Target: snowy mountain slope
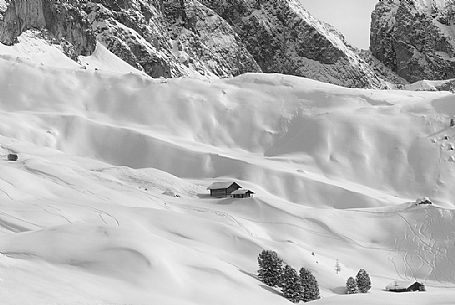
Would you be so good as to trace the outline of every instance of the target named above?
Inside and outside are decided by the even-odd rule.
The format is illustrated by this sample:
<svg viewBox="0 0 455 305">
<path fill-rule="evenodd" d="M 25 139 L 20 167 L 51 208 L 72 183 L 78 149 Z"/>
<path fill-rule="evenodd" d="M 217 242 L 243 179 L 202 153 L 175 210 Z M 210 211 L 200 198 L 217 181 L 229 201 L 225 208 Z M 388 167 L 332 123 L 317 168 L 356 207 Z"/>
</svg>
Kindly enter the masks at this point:
<svg viewBox="0 0 455 305">
<path fill-rule="evenodd" d="M 6 59 L 37 64 L 43 66 L 49 66 L 59 68 L 69 68 L 76 69 L 78 68 L 92 70 L 101 70 L 105 72 L 145 74 L 126 63 L 106 49 L 102 44 L 98 43 L 95 50 L 91 56 L 79 56 L 77 62 L 66 56 L 60 46 L 52 43 L 38 31 L 26 31 L 17 38 L 17 42 L 12 46 L 7 46 L 0 43 L 0 57 Z"/>
<path fill-rule="evenodd" d="M 291 77 L 267 75 L 246 75 L 232 80 L 218 81 L 213 83 L 194 80 L 154 81 L 132 74 L 122 77 L 93 74 L 82 70 L 68 75 L 67 71 L 44 72 L 46 77 L 36 80 L 35 68 L 7 63 L 4 67 L 6 84 L 12 75 L 18 75 L 18 79 L 35 82 L 48 91 L 42 92 L 33 88 L 17 91 L 15 85 L 3 88 L 3 101 L 12 101 L 5 110 L 16 112 L 39 125 L 29 125 L 30 132 L 50 129 L 52 137 L 44 131 L 37 139 L 55 142 L 54 147 L 68 152 L 92 156 L 117 165 L 127 165 L 135 168 L 156 167 L 179 176 L 199 178 L 236 175 L 239 179 L 255 180 L 275 194 L 297 202 L 350 207 L 379 205 L 375 198 L 362 197 L 361 202 L 355 203 L 359 189 L 370 188 L 388 193 L 392 190 L 409 199 L 419 196 L 432 196 L 450 206 L 453 190 L 444 186 L 452 183 L 449 143 L 440 140 L 445 133 L 452 137 L 451 130 L 445 130 L 449 115 L 436 112 L 432 104 L 420 102 L 431 97 L 436 106 L 449 104 L 453 96 L 449 93 L 432 94 L 418 93 L 352 91 Z M 114 154 L 117 146 L 127 146 L 129 153 Z M 306 183 L 315 193 L 295 186 Z M 341 194 L 346 197 L 346 202 L 333 201 Z M 31 113 L 26 112 L 32 102 L 36 105 Z M 14 120 L 7 117 L 5 122 L 14 126 Z M 70 111 L 66 110 L 66 101 L 71 101 Z M 322 186 L 329 184 L 330 193 Z M 346 180 L 359 183 L 342 183 Z M 286 164 L 290 158 L 294 164 Z M 177 161 L 171 156 L 180 156 Z M 434 138 L 438 144 L 430 142 Z M 279 183 L 270 177 L 276 177 Z"/>
<path fill-rule="evenodd" d="M 455 233 L 453 204 L 454 156 L 450 148 L 455 133 L 448 126 L 449 117 L 455 114 L 453 95 L 447 92 L 380 91 L 344 88 L 290 76 L 249 74 L 232 79 L 209 81 L 185 79 L 157 80 L 138 74 L 116 74 L 70 67 L 56 67 L 0 58 L 0 157 L 12 152 L 19 153 L 19 162 L 0 161 L 0 251 L 1 297 L 5 304 L 150 304 L 287 304 L 281 296 L 261 286 L 255 277 L 257 255 L 262 248 L 274 249 L 294 267 L 308 266 L 320 282 L 323 299 L 314 304 L 374 303 L 375 298 L 393 304 L 428 304 L 437 300 L 441 304 L 450 304 L 455 296 L 451 237 Z M 256 192 L 256 199 L 208 199 L 206 187 L 213 182 L 231 178 Z M 359 268 L 367 268 L 373 278 L 373 290 L 368 296 L 338 296 L 348 276 L 354 275 Z M 424 280 L 430 292 L 420 295 L 391 295 L 381 290 L 396 278 Z M 438 206 L 414 206 L 408 203 L 421 196 L 431 196 Z M 334 270 L 336 259 L 342 263 L 342 272 L 337 275 Z"/>
<path fill-rule="evenodd" d="M 369 267 L 374 283 L 371 298 L 393 301 L 397 296 L 381 292 L 384 285 L 397 276 L 426 277 L 428 273 L 415 259 L 433 249 L 448 251 L 447 235 L 437 236 L 436 232 L 453 232 L 452 213 L 448 210 L 433 208 L 394 212 L 342 211 L 306 208 L 279 201 L 260 191 L 261 199 L 251 199 L 244 201 L 200 199 L 197 195 L 205 189 L 159 171 L 126 170 L 96 161 L 69 156 L 52 150 L 33 146 L 27 143 L 2 137 L 0 141 L 3 147 L 19 152 L 22 158 L 19 163 L 1 163 L 1 181 L 8 183 L 9 187 L 1 186 L 12 198 L 2 198 L 0 220 L 2 231 L 0 269 L 2 273 L 2 299 L 5 304 L 47 304 L 51 303 L 78 304 L 142 304 L 146 302 L 193 304 L 246 304 L 260 302 L 264 304 L 287 304 L 283 298 L 263 288 L 251 274 L 255 274 L 257 253 L 262 248 L 274 248 L 292 264 L 309 266 L 315 273 L 321 285 L 323 298 L 319 303 L 324 304 L 340 299 L 334 292 L 344 284 L 345 277 L 355 272 L 360 265 Z M 433 287 L 429 280 L 428 294 L 422 295 L 416 304 L 427 304 L 437 296 L 449 304 L 455 293 L 453 289 Z M 430 232 L 407 229 L 407 222 L 415 225 L 417 230 L 421 223 L 420 215 L 431 215 L 438 227 L 424 227 Z M 429 248 L 412 237 L 417 231 L 438 243 Z M 169 185 L 177 191 L 182 197 L 169 197 L 153 186 L 165 188 Z M 338 275 L 332 270 L 336 257 L 342 261 L 342 273 Z M 441 267 L 443 271 L 437 270 L 431 276 L 441 277 L 449 269 Z M 394 239 L 400 237 L 397 250 L 404 252 L 394 252 Z M 443 261 L 435 265 L 451 266 Z M 392 262 L 402 270 L 395 271 Z M 219 298 L 227 292 L 230 298 Z M 423 223 L 428 224 L 429 217 Z"/>
</svg>

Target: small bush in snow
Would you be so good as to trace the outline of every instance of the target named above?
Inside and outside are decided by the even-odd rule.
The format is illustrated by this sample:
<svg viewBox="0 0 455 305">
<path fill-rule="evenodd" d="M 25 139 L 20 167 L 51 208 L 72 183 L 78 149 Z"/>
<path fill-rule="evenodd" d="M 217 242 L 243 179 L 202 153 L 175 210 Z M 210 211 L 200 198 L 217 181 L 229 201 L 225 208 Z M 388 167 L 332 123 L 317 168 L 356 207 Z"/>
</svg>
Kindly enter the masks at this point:
<svg viewBox="0 0 455 305">
<path fill-rule="evenodd" d="M 368 274 L 364 269 L 360 269 L 357 275 L 356 276 L 356 280 L 358 288 L 361 293 L 367 293 L 371 288 L 371 282 L 370 278 Z"/>
<path fill-rule="evenodd" d="M 359 292 L 358 289 L 356 281 L 353 277 L 349 277 L 346 284 L 346 294 L 355 294 Z"/>
<path fill-rule="evenodd" d="M 288 265 L 286 265 L 283 272 L 282 283 L 282 288 L 283 296 L 290 301 L 294 303 L 298 303 L 303 297 L 303 288 L 300 279 L 299 274 L 298 276 L 297 271 Z"/>
<path fill-rule="evenodd" d="M 259 254 L 258 261 L 259 266 L 258 275 L 259 279 L 264 283 L 269 286 L 278 286 L 280 285 L 283 272 L 283 261 L 276 252 L 269 250 L 264 250 Z"/>
<path fill-rule="evenodd" d="M 319 292 L 319 288 L 318 283 L 312 272 L 304 268 L 301 268 L 299 272 L 300 276 L 301 283 L 303 287 L 303 296 L 302 301 L 306 302 L 319 299 L 320 297 Z"/>
</svg>

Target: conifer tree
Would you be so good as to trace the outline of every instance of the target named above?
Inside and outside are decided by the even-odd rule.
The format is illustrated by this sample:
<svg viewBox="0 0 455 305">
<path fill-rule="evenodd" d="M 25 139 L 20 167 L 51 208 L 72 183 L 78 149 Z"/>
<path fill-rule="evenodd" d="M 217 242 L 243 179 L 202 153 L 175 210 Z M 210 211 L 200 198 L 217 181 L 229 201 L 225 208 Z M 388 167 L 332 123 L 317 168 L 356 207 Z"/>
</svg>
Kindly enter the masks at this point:
<svg viewBox="0 0 455 305">
<path fill-rule="evenodd" d="M 312 272 L 304 268 L 301 268 L 299 272 L 300 276 L 301 283 L 303 287 L 303 296 L 302 301 L 306 302 L 319 299 L 320 297 L 319 292 L 319 288 L 318 283 Z"/>
<path fill-rule="evenodd" d="M 303 297 L 303 288 L 301 284 L 299 274 L 298 276 L 297 271 L 288 265 L 286 265 L 284 269 L 282 280 L 282 288 L 283 296 L 290 301 L 294 303 L 298 303 Z"/>
<path fill-rule="evenodd" d="M 280 285 L 283 271 L 283 261 L 276 252 L 269 250 L 263 250 L 259 255 L 258 260 L 259 268 L 258 272 L 258 276 L 261 281 L 267 285 L 272 287 Z"/>
<path fill-rule="evenodd" d="M 366 293 L 370 290 L 371 286 L 371 282 L 370 278 L 368 274 L 364 269 L 360 269 L 357 275 L 356 276 L 356 280 L 358 288 L 361 293 Z"/>
<path fill-rule="evenodd" d="M 358 293 L 358 289 L 356 281 L 353 277 L 349 277 L 346 284 L 346 294 L 354 294 Z"/>
</svg>

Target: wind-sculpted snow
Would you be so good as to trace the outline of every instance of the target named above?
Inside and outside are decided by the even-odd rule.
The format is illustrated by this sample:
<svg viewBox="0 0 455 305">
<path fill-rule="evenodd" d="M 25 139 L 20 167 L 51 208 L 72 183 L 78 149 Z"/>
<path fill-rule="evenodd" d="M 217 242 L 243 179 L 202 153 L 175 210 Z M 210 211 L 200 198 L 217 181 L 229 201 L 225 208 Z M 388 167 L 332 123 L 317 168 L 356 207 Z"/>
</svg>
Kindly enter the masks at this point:
<svg viewBox="0 0 455 305">
<path fill-rule="evenodd" d="M 430 304 L 449 304 L 455 298 L 453 264 L 453 195 L 454 171 L 450 146 L 455 135 L 449 125 L 449 116 L 454 114 L 453 95 L 447 92 L 440 93 L 348 89 L 290 76 L 250 74 L 227 80 L 207 81 L 185 79 L 157 80 L 138 74 L 123 74 L 67 68 L 51 68 L 6 58 L 0 60 L 0 178 L 0 297 L 5 304 L 204 304 L 288 304 L 287 300 L 255 279 L 258 253 L 263 249 L 274 249 L 295 268 L 306 267 L 313 271 L 321 287 L 321 304 L 354 304 L 359 300 L 371 305 L 378 298 L 391 304 Z M 255 192 L 255 198 L 242 200 L 209 198 L 206 189 L 211 182 L 232 179 Z M 337 297 L 348 278 L 361 268 L 366 268 L 372 277 L 373 290 L 366 296 Z M 397 296 L 381 291 L 393 279 L 418 279 L 427 282 L 428 294 Z M 430 196 L 437 206 L 415 206 L 409 203 L 422 196 Z M 5 162 L 7 153 L 18 153 L 18 162 Z M 338 275 L 334 268 L 337 258 L 342 266 Z"/>
<path fill-rule="evenodd" d="M 231 80 L 208 82 L 193 80 L 154 81 L 134 74 L 119 76 L 81 71 L 44 70 L 39 78 L 34 68 L 19 64 L 13 65 L 3 62 L 4 72 L 2 82 L 11 84 L 2 88 L 4 109 L 9 111 L 2 129 L 5 134 L 52 146 L 67 152 L 98 158 L 116 165 L 127 165 L 135 168 L 154 167 L 182 177 L 197 178 L 232 176 L 262 185 L 272 193 L 295 202 L 342 207 L 378 206 L 385 202 L 397 201 L 390 193 L 409 199 L 420 196 L 431 196 L 449 206 L 455 191 L 447 186 L 453 181 L 450 142 L 441 140 L 445 133 L 451 136 L 451 130 L 445 130 L 449 121 L 436 113 L 429 102 L 451 100 L 451 94 L 408 93 L 350 90 L 302 79 L 277 75 L 247 75 Z M 25 119 L 32 123 L 25 127 L 30 136 L 23 136 L 18 122 Z M 20 90 L 21 82 L 37 84 Z"/>
</svg>

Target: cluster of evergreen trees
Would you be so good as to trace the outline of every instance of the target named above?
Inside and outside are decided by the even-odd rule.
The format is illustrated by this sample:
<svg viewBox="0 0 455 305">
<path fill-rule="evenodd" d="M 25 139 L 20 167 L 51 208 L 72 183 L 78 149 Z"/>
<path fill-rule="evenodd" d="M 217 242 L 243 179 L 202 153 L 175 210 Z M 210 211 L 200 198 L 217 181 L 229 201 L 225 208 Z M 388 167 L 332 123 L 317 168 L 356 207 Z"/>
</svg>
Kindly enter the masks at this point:
<svg viewBox="0 0 455 305">
<path fill-rule="evenodd" d="M 259 254 L 258 261 L 259 266 L 258 275 L 259 279 L 265 284 L 272 287 L 280 287 L 285 298 L 295 303 L 302 301 L 306 302 L 318 299 L 320 298 L 318 282 L 312 273 L 308 270 L 304 268 L 300 269 L 299 273 L 289 265 L 285 265 L 283 261 L 276 252 L 269 250 L 264 250 Z"/>
<path fill-rule="evenodd" d="M 346 294 L 366 293 L 371 289 L 371 282 L 370 278 L 368 274 L 364 269 L 360 269 L 356 276 L 356 278 L 351 277 L 347 280 L 346 287 Z"/>
</svg>

